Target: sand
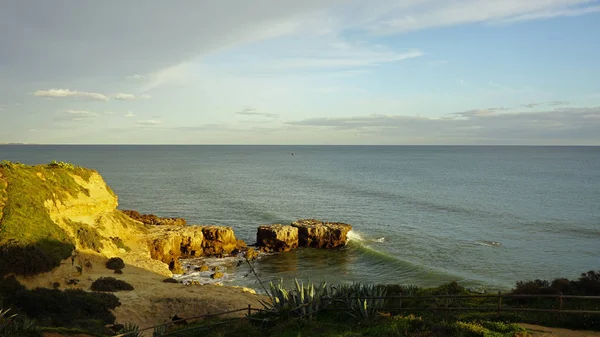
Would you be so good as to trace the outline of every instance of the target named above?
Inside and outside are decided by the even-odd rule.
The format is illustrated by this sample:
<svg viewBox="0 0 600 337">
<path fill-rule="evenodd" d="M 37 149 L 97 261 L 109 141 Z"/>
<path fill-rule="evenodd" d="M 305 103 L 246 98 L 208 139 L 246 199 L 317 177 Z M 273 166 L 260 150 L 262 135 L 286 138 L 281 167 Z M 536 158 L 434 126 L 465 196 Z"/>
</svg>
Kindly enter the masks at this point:
<svg viewBox="0 0 600 337">
<path fill-rule="evenodd" d="M 83 267 L 87 259 L 91 264 L 91 268 L 85 266 L 80 274 L 69 258 L 61 266 L 50 272 L 30 277 L 18 277 L 19 281 L 29 289 L 40 287 L 52 288 L 54 282 L 60 282 L 60 289 L 81 289 L 89 291 L 93 281 L 101 277 L 111 276 L 129 283 L 134 287 L 134 291 L 122 291 L 113 293 L 119 298 L 121 305 L 114 310 L 117 324 L 134 323 L 141 328 L 145 328 L 169 322 L 174 315 L 183 318 L 188 318 L 231 310 L 246 308 L 250 305 L 254 308 L 263 308 L 258 299 L 265 299 L 264 296 L 256 295 L 252 289 L 212 285 L 187 285 L 161 282 L 168 277 L 168 269 L 163 274 L 126 264 L 122 274 L 118 275 L 111 270 L 105 268 L 106 258 L 98 255 L 88 254 L 81 254 L 74 265 L 80 262 Z M 76 279 L 80 281 L 77 285 L 66 285 L 67 279 Z M 228 315 L 230 316 L 244 316 L 246 311 Z M 150 329 L 146 335 L 152 335 Z"/>
</svg>

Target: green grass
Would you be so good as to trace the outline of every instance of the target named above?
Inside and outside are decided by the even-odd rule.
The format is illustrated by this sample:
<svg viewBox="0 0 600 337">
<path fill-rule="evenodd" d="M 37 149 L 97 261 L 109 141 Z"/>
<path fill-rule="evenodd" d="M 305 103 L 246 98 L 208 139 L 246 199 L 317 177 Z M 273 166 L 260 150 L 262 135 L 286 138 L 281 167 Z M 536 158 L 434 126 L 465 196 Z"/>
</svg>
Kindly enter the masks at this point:
<svg viewBox="0 0 600 337">
<path fill-rule="evenodd" d="M 47 200 L 56 201 L 61 201 L 70 196 L 77 196 L 80 192 L 89 196 L 89 191 L 76 182 L 72 175 L 80 176 L 83 180 L 89 180 L 94 171 L 63 163 L 53 163 L 46 165 L 29 166 L 5 161 L 0 164 L 0 245 L 4 248 L 0 252 L 0 260 L 16 261 L 16 264 L 8 261 L 0 269 L 0 275 L 13 271 L 23 273 L 47 271 L 57 266 L 60 261 L 70 255 L 73 248 L 73 243 L 66 233 L 56 224 L 52 221 L 44 204 Z M 22 265 L 23 261 L 13 254 L 27 252 L 44 255 L 33 261 L 42 264 L 35 266 Z"/>
</svg>

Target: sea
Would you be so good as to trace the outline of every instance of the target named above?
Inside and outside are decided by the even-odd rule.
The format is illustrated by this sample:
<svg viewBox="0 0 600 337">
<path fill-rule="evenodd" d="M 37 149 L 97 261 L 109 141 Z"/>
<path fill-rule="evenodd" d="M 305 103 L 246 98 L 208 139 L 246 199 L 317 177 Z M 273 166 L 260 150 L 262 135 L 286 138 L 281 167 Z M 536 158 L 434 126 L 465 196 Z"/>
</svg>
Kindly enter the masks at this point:
<svg viewBox="0 0 600 337">
<path fill-rule="evenodd" d="M 262 255 L 251 267 L 239 258 L 187 260 L 189 272 L 179 277 L 183 281 L 217 282 L 260 289 L 260 283 L 278 279 L 337 283 L 403 284 L 427 287 L 453 281 L 481 291 L 510 289 L 518 281 L 539 279 L 576 278 L 583 272 L 600 269 L 600 147 L 460 146 L 317 146 L 109 145 L 1 145 L 0 159 L 32 164 L 46 163 L 56 160 L 96 169 L 119 197 L 119 209 L 132 209 L 165 217 L 183 217 L 191 224 L 209 224 L 231 226 L 238 237 L 250 244 L 256 242 L 256 228 L 263 224 L 287 223 L 306 218 L 348 223 L 353 226 L 347 247 L 333 250 L 301 249 L 292 252 Z M 195 272 L 194 267 L 202 264 L 221 265 L 225 278 L 213 281 L 207 272 Z"/>
</svg>

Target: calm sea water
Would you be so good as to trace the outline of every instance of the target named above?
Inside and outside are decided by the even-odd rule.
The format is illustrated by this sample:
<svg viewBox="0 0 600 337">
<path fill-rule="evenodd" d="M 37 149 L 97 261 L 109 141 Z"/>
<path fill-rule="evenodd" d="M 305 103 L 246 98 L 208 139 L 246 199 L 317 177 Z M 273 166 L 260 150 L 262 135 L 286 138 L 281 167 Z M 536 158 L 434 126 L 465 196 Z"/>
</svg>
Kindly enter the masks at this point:
<svg viewBox="0 0 600 337">
<path fill-rule="evenodd" d="M 600 147 L 499 147 L 359 146 L 0 146 L 0 158 L 29 164 L 46 163 L 52 160 L 67 161 L 98 170 L 119 197 L 120 207 L 170 217 L 183 217 L 193 224 L 212 224 L 232 226 L 238 237 L 250 243 L 255 242 L 256 227 L 261 224 L 287 223 L 304 217 L 351 223 L 354 227 L 351 242 L 346 249 L 329 251 L 308 249 L 262 257 L 256 264 L 256 270 L 264 280 L 277 277 L 347 282 L 418 284 L 428 286 L 456 280 L 468 286 L 480 286 L 493 289 L 511 287 L 515 281 L 538 278 L 577 277 L 581 272 L 600 269 Z M 226 284 L 258 286 L 254 278 L 244 277 L 248 270 L 246 266 L 235 267 L 235 261 L 217 261 L 227 267 Z"/>
</svg>

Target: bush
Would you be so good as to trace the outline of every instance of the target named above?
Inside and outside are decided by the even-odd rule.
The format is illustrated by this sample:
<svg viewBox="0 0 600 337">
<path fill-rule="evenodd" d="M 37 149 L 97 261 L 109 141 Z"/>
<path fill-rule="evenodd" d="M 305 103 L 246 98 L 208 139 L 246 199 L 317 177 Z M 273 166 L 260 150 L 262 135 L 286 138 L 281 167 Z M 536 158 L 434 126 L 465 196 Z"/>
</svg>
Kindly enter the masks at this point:
<svg viewBox="0 0 600 337">
<path fill-rule="evenodd" d="M 33 290 L 26 290 L 13 276 L 0 280 L 0 296 L 4 296 L 4 305 L 9 305 L 20 310 L 30 318 L 43 321 L 50 326 L 72 327 L 77 326 L 86 327 L 81 321 L 88 320 L 100 321 L 101 325 L 112 324 L 116 318 L 110 311 L 120 305 L 118 298 L 112 294 L 102 293 L 91 293 L 80 290 L 62 290 L 38 288 Z"/>
<path fill-rule="evenodd" d="M 91 290 L 96 291 L 105 291 L 110 292 L 123 291 L 127 291 L 134 290 L 134 287 L 128 283 L 124 281 L 116 279 L 112 277 L 101 277 L 93 282 L 91 286 Z"/>
<path fill-rule="evenodd" d="M 0 246 L 0 276 L 11 273 L 15 273 L 21 275 L 33 275 L 49 271 L 59 266 L 61 261 L 71 256 L 74 247 L 71 243 L 66 243 L 55 240 L 43 240 L 37 243 L 25 246 L 13 245 L 6 245 Z"/>
<path fill-rule="evenodd" d="M 110 258 L 106 263 L 106 268 L 112 270 L 122 269 L 125 267 L 125 263 L 124 262 L 121 258 L 117 257 L 112 257 L 114 258 Z"/>
</svg>

